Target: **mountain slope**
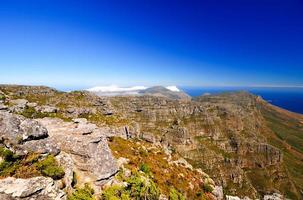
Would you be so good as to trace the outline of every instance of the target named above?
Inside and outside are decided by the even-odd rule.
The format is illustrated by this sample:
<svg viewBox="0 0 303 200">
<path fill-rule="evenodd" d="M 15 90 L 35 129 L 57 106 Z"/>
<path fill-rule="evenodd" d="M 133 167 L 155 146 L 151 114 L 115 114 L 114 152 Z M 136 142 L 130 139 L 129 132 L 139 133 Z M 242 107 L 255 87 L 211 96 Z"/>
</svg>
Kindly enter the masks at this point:
<svg viewBox="0 0 303 200">
<path fill-rule="evenodd" d="M 213 178 L 217 185 L 222 185 L 225 194 L 236 195 L 241 197 L 260 198 L 266 194 L 277 192 L 282 194 L 291 199 L 302 199 L 302 191 L 302 115 L 294 114 L 266 103 L 260 98 L 245 92 L 226 93 L 218 95 L 202 96 L 189 101 L 174 100 L 169 98 L 150 95 L 132 96 L 99 97 L 87 92 L 78 92 L 64 93 L 42 87 L 1 86 L 0 88 L 10 99 L 19 99 L 23 98 L 37 103 L 39 107 L 47 105 L 58 109 L 55 113 L 42 113 L 41 109 L 35 110 L 27 108 L 20 111 L 15 105 L 8 105 L 13 111 L 32 118 L 49 117 L 59 117 L 67 121 L 72 118 L 83 117 L 101 127 L 108 127 L 119 132 L 121 136 L 128 138 L 137 138 L 162 147 L 172 152 L 176 152 L 183 157 L 195 167 L 201 168 Z"/>
</svg>

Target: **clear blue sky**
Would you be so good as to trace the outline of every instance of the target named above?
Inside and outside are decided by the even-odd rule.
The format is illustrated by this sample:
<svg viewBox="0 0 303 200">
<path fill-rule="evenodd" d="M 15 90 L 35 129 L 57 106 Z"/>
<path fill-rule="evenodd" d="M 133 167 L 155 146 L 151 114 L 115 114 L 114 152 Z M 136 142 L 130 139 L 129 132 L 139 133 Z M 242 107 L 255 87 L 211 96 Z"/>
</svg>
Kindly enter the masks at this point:
<svg viewBox="0 0 303 200">
<path fill-rule="evenodd" d="M 87 86 L 116 84 L 121 86 L 138 85 L 179 85 L 186 86 L 223 85 L 303 85 L 303 0 L 206 0 L 109 0 L 83 1 L 75 0 L 0 0 L 0 83 L 35 84 L 41 84 L 53 86 Z"/>
</svg>

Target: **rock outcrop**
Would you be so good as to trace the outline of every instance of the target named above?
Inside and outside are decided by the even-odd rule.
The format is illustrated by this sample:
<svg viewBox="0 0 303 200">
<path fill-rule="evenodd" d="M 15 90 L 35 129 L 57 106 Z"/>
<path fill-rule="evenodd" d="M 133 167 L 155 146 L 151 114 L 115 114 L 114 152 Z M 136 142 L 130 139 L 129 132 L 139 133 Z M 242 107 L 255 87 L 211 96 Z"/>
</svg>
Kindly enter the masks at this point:
<svg viewBox="0 0 303 200">
<path fill-rule="evenodd" d="M 32 199 L 39 200 L 66 200 L 66 193 L 61 190 L 57 187 L 55 181 L 50 178 L 42 177 L 37 177 L 26 179 L 18 179 L 11 177 L 9 177 L 4 179 L 0 179 L 0 199 L 3 200 L 34 200 Z"/>
<path fill-rule="evenodd" d="M 107 133 L 106 130 L 100 129 L 84 120 L 76 119 L 75 122 L 64 122 L 63 120 L 50 118 L 45 118 L 43 119 L 39 119 L 39 122 L 44 125 L 47 129 L 51 138 L 56 142 L 61 149 L 63 154 L 59 156 L 59 160 L 61 160 L 63 164 L 68 166 L 69 172 L 67 173 L 71 174 L 71 168 L 77 175 L 79 183 L 92 183 L 98 186 L 102 185 L 118 172 L 118 168 L 116 162 L 108 146 L 106 137 Z M 70 178 L 67 183 L 71 183 Z"/>
<path fill-rule="evenodd" d="M 0 140 L 3 145 L 10 149 L 18 155 L 24 155 L 29 152 L 41 154 L 52 154 L 56 155 L 60 152 L 60 148 L 55 144 L 53 140 L 48 137 L 48 133 L 47 129 L 38 122 L 34 120 L 24 118 L 24 117 L 7 112 L 0 111 Z"/>
</svg>

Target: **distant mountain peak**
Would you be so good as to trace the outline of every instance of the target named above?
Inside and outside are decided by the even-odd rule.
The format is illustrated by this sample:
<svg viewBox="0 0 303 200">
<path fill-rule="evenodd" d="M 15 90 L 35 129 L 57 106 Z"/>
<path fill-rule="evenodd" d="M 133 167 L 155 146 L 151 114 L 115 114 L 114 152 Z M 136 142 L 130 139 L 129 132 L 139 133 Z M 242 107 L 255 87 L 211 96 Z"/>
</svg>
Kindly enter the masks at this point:
<svg viewBox="0 0 303 200">
<path fill-rule="evenodd" d="M 191 99 L 191 97 L 181 90 L 176 86 L 156 86 L 150 87 L 142 86 L 122 87 L 120 87 L 115 85 L 112 85 L 108 86 L 99 86 L 87 89 L 85 90 L 96 94 L 99 96 L 119 96 L 140 95 L 149 95 L 156 96 L 165 97 L 173 99 Z"/>
</svg>

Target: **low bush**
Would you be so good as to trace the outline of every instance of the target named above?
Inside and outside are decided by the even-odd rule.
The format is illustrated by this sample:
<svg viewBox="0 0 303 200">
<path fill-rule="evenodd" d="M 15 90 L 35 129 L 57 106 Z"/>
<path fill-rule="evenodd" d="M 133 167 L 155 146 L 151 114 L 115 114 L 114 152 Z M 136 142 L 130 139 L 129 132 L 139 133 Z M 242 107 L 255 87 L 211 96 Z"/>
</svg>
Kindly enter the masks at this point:
<svg viewBox="0 0 303 200">
<path fill-rule="evenodd" d="M 144 163 L 140 165 L 140 170 L 146 174 L 150 174 L 151 172 L 150 167 L 146 164 Z"/>
<path fill-rule="evenodd" d="M 94 195 L 93 197 L 94 193 L 94 191 L 88 184 L 84 184 L 86 185 L 82 188 L 77 188 L 72 194 L 68 195 L 67 200 L 95 200 Z"/>
<path fill-rule="evenodd" d="M 133 174 L 128 178 L 123 178 L 122 182 L 123 181 L 127 183 L 127 187 L 115 186 L 110 187 L 103 191 L 101 198 L 103 200 L 127 200 L 131 199 L 138 200 L 142 199 L 147 200 L 155 200 L 159 199 L 160 193 L 160 191 L 156 184 L 155 184 L 153 180 L 138 172 L 133 172 Z"/>
<path fill-rule="evenodd" d="M 101 196 L 101 200 L 131 200 L 129 192 L 123 187 L 119 186 L 116 185 L 108 188 L 104 190 Z"/>
<path fill-rule="evenodd" d="M 37 163 L 37 167 L 41 172 L 43 175 L 48 176 L 56 180 L 59 179 L 63 178 L 65 174 L 63 168 L 59 166 L 54 156 L 53 155 L 49 155 L 44 159 L 42 160 Z"/>
<path fill-rule="evenodd" d="M 209 193 L 211 193 L 213 191 L 213 187 L 212 186 L 208 184 L 204 184 L 203 187 L 203 191 Z"/>
<path fill-rule="evenodd" d="M 171 188 L 169 194 L 169 200 L 185 200 L 185 198 L 182 193 L 181 193 L 174 188 Z"/>
</svg>

